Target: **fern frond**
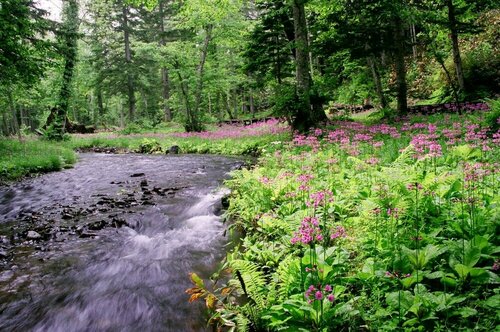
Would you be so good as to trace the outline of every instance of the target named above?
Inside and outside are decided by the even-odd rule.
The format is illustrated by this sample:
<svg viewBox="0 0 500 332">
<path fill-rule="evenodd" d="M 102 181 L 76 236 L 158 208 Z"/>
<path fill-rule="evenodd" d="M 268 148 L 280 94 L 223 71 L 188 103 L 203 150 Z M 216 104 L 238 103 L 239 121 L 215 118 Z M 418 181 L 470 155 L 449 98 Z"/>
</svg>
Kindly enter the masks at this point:
<svg viewBox="0 0 500 332">
<path fill-rule="evenodd" d="M 300 280 L 297 280 L 297 276 L 300 276 L 300 269 L 299 260 L 292 255 L 288 255 L 281 261 L 277 269 L 276 273 L 278 280 L 278 287 L 277 294 L 280 299 L 285 299 L 291 294 L 293 289 L 296 288 L 300 289 Z"/>
<path fill-rule="evenodd" d="M 230 267 L 232 268 L 239 282 L 241 290 L 255 303 L 257 309 L 261 310 L 267 308 L 267 300 L 266 295 L 268 291 L 267 286 L 267 281 L 265 276 L 258 265 L 249 261 L 239 259 L 229 262 Z"/>
<path fill-rule="evenodd" d="M 414 146 L 410 144 L 410 145 L 403 150 L 400 155 L 392 164 L 392 166 L 397 167 L 405 165 L 409 165 L 413 163 L 414 162 L 414 158 L 413 157 L 415 153 L 415 151 Z"/>
</svg>

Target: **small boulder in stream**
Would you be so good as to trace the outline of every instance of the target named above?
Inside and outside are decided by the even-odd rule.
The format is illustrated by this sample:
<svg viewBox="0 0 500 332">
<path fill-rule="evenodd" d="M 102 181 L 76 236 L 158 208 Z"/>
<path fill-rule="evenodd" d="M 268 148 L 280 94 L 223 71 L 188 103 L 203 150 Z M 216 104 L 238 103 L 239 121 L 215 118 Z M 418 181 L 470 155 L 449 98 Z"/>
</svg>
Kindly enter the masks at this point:
<svg viewBox="0 0 500 332">
<path fill-rule="evenodd" d="M 28 231 L 27 234 L 26 238 L 29 240 L 37 240 L 42 238 L 42 237 L 38 232 L 34 231 Z"/>
<path fill-rule="evenodd" d="M 179 154 L 180 149 L 179 146 L 175 145 L 174 145 L 170 147 L 169 150 L 166 151 L 167 154 Z"/>
</svg>

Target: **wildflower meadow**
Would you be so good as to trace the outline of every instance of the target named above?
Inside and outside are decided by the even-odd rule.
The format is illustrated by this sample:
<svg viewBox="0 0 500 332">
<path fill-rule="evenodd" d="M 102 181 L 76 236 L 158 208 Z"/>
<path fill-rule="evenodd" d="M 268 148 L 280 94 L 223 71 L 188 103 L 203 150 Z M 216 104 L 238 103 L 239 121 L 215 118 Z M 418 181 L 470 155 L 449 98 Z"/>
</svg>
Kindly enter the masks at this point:
<svg viewBox="0 0 500 332">
<path fill-rule="evenodd" d="M 213 279 L 217 281 L 214 286 L 192 274 L 194 287 L 188 290 L 192 300 L 203 298 L 211 312 L 210 324 L 231 330 L 272 331 L 496 331 L 499 325 L 500 292 L 498 271 L 500 266 L 498 229 L 500 225 L 500 134 L 481 124 L 484 115 L 481 111 L 475 114 L 453 115 L 408 116 L 393 123 L 366 124 L 350 121 L 337 121 L 325 128 L 311 130 L 308 135 L 296 134 L 291 142 L 281 141 L 268 144 L 257 166 L 235 172 L 227 185 L 233 189 L 227 216 L 235 222 L 230 227 L 243 235 Z"/>
</svg>

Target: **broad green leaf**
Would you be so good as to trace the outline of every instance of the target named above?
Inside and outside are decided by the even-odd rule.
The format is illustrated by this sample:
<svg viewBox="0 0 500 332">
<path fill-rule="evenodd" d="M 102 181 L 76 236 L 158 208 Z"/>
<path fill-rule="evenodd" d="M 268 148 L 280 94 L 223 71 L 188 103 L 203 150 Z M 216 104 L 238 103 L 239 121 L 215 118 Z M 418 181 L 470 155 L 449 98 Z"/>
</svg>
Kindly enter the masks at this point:
<svg viewBox="0 0 500 332">
<path fill-rule="evenodd" d="M 471 246 L 466 249 L 464 256 L 464 260 L 463 264 L 466 266 L 473 268 L 479 260 L 481 256 L 481 252 L 479 248 L 475 246 Z"/>
<path fill-rule="evenodd" d="M 488 307 L 492 309 L 498 310 L 500 307 L 500 294 L 497 294 L 490 297 L 483 302 L 483 305 Z"/>
</svg>

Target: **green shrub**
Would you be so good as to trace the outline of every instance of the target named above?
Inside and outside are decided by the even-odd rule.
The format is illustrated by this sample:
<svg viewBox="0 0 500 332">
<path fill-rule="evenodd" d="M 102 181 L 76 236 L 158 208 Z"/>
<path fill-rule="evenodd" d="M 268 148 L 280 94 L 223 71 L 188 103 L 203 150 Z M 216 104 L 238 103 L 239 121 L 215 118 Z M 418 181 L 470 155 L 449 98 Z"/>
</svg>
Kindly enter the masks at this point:
<svg viewBox="0 0 500 332">
<path fill-rule="evenodd" d="M 138 149 L 137 150 L 138 153 L 145 153 L 150 154 L 157 153 L 161 153 L 163 152 L 162 148 L 160 144 L 157 140 L 153 139 L 144 138 L 141 142 Z"/>
<path fill-rule="evenodd" d="M 495 99 L 497 100 L 489 100 L 488 103 L 490 107 L 491 110 L 485 116 L 485 126 L 488 127 L 490 132 L 495 133 L 499 130 L 500 130 L 500 99 Z"/>
</svg>

